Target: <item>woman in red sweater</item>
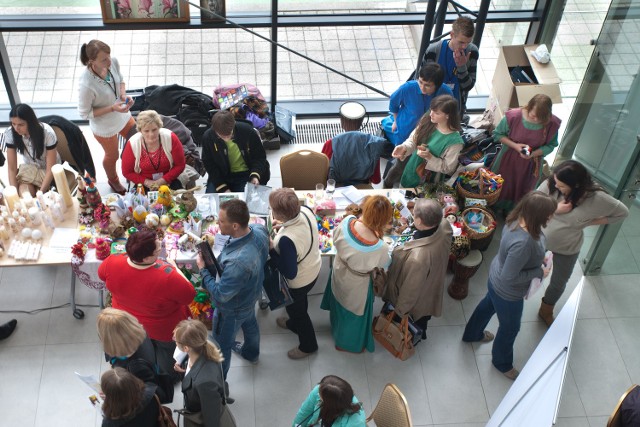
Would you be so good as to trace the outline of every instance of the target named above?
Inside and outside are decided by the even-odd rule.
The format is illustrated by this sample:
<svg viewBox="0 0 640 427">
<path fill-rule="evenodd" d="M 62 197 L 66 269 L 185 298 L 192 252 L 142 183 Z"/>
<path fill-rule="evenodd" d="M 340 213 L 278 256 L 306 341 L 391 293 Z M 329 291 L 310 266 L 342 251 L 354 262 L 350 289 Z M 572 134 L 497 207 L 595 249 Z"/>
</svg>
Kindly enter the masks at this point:
<svg viewBox="0 0 640 427">
<path fill-rule="evenodd" d="M 147 110 L 139 113 L 136 122 L 138 133 L 131 137 L 125 146 L 122 156 L 122 172 L 124 177 L 135 184 L 143 184 L 147 189 L 156 190 L 162 185 L 169 185 L 173 190 L 183 188 L 178 176 L 184 171 L 185 165 L 184 148 L 175 133 L 163 128 L 163 123 L 158 113 L 152 110 Z"/>
<path fill-rule="evenodd" d="M 98 270 L 98 275 L 112 295 L 112 307 L 129 313 L 138 319 L 156 346 L 159 365 L 163 366 L 167 363 L 174 364 L 171 360 L 175 345 L 173 341 L 173 330 L 180 321 L 187 319 L 191 315 L 188 306 L 196 295 L 195 288 L 182 274 L 173 260 L 164 261 L 157 259 L 161 249 L 161 243 L 155 231 L 145 229 L 132 234 L 128 239 L 126 245 L 126 254 L 113 254 L 103 261 Z M 165 354 L 170 360 L 161 360 Z M 157 351 L 161 348 L 166 351 Z"/>
</svg>

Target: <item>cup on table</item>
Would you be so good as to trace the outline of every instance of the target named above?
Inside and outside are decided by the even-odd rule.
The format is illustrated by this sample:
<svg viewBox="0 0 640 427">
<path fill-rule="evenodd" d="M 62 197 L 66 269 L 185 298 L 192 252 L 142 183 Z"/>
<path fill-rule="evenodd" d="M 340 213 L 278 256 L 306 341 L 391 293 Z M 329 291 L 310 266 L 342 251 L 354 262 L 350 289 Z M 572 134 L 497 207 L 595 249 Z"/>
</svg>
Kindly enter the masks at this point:
<svg viewBox="0 0 640 427">
<path fill-rule="evenodd" d="M 324 185 L 321 183 L 317 183 L 315 189 L 315 199 L 317 200 L 321 200 L 324 196 Z"/>
<path fill-rule="evenodd" d="M 331 199 L 333 196 L 334 191 L 335 193 L 335 187 L 336 183 L 334 179 L 328 179 L 327 182 L 326 190 L 326 194 L 327 198 Z"/>
</svg>

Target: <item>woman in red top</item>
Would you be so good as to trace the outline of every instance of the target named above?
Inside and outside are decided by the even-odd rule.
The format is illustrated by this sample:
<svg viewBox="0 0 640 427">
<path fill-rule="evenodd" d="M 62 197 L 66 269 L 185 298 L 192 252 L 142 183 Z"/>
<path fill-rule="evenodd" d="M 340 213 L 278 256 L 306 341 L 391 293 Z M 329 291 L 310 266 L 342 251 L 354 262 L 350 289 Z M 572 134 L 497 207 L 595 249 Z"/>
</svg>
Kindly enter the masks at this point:
<svg viewBox="0 0 640 427">
<path fill-rule="evenodd" d="M 156 111 L 151 110 L 141 111 L 136 120 L 138 133 L 131 137 L 125 147 L 122 156 L 122 172 L 124 177 L 135 184 L 143 184 L 147 189 L 156 190 L 162 185 L 167 185 L 174 189 L 181 189 L 182 185 L 178 178 L 185 168 L 184 150 L 182 144 L 176 135 L 168 129 L 164 129 L 162 120 Z"/>
<path fill-rule="evenodd" d="M 172 355 L 175 344 L 172 339 L 174 329 L 179 322 L 188 318 L 190 314 L 188 306 L 196 295 L 195 288 L 181 273 L 172 259 L 167 262 L 157 259 L 161 249 L 161 243 L 158 239 L 155 231 L 145 229 L 132 234 L 128 239 L 126 245 L 126 254 L 112 254 L 98 268 L 98 275 L 112 295 L 112 307 L 129 313 L 138 319 L 156 346 L 156 352 L 159 346 Z M 159 365 L 164 361 L 158 360 Z"/>
</svg>

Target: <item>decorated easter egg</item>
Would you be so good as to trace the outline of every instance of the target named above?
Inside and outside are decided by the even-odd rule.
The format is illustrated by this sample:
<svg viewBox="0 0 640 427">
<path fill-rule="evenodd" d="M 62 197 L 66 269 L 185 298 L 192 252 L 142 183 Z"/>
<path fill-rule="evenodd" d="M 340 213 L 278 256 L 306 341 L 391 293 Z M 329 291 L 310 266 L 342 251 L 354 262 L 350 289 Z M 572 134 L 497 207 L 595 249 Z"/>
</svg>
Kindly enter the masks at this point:
<svg viewBox="0 0 640 427">
<path fill-rule="evenodd" d="M 160 218 L 160 223 L 164 226 L 168 226 L 171 222 L 171 218 L 169 215 L 165 214 L 163 214 Z"/>
<path fill-rule="evenodd" d="M 154 228 L 158 226 L 160 222 L 160 219 L 158 215 L 154 213 L 151 213 L 146 216 L 145 221 L 146 225 L 151 228 Z"/>
</svg>

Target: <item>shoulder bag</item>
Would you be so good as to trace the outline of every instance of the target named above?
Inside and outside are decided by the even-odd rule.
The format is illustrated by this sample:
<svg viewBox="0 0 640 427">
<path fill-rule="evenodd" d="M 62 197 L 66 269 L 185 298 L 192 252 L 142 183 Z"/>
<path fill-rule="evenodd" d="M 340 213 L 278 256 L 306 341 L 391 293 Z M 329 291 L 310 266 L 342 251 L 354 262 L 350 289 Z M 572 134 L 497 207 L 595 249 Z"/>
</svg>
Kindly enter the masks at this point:
<svg viewBox="0 0 640 427">
<path fill-rule="evenodd" d="M 158 396 L 154 394 L 154 398 L 159 407 L 158 424 L 161 427 L 177 427 L 177 426 L 172 416 L 172 412 L 170 408 L 162 405 Z"/>
<path fill-rule="evenodd" d="M 264 268 L 264 275 L 263 288 L 269 301 L 268 305 L 271 311 L 284 307 L 293 303 L 293 299 L 290 294 L 288 283 L 287 279 L 280 273 L 276 266 L 272 265 L 270 262 L 266 262 Z M 309 249 L 305 255 L 297 264 L 299 265 L 310 253 L 314 246 L 314 242 L 313 231 L 311 222 L 307 216 L 307 215 L 302 214 L 307 221 L 310 231 L 311 241 Z"/>
<path fill-rule="evenodd" d="M 362 272 L 352 269 L 343 259 L 336 255 L 339 259 L 342 264 L 346 267 L 348 271 L 355 275 L 360 277 L 364 277 L 369 276 L 373 284 L 373 288 L 374 296 L 381 297 L 384 295 L 387 279 L 387 273 L 384 269 L 379 267 L 375 267 L 371 270 L 367 272 Z"/>
</svg>

